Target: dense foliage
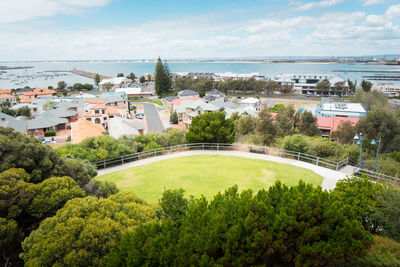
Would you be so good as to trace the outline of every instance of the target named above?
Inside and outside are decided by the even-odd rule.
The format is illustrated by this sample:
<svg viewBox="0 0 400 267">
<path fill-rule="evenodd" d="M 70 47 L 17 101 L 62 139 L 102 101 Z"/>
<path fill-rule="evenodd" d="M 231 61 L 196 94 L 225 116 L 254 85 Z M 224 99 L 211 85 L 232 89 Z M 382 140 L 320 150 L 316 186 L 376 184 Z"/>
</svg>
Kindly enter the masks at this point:
<svg viewBox="0 0 400 267">
<path fill-rule="evenodd" d="M 40 225 L 38 229 L 33 231 L 22 243 L 23 251 L 22 256 L 26 266 L 50 266 L 54 265 L 73 266 L 105 266 L 105 258 L 109 252 L 122 238 L 124 232 L 133 230 L 140 224 L 146 223 L 156 220 L 156 211 L 131 192 L 126 192 L 113 195 L 106 199 L 99 199 L 94 197 L 78 198 L 71 200 L 52 217 L 44 220 Z"/>
<path fill-rule="evenodd" d="M 15 132 L 9 128 L 4 128 L 0 127 L 0 172 L 12 168 L 23 168 L 32 178 L 32 183 L 38 183 L 52 176 L 70 176 L 81 186 L 97 174 L 91 165 L 86 165 L 82 162 L 71 159 L 68 163 L 62 159 L 57 151 L 46 145 L 42 145 L 40 140 Z"/>
<path fill-rule="evenodd" d="M 235 133 L 234 124 L 232 119 L 225 119 L 225 113 L 217 111 L 219 112 L 212 112 L 199 115 L 193 118 L 190 128 L 186 135 L 186 138 L 189 143 L 233 143 L 235 139 Z"/>
<path fill-rule="evenodd" d="M 155 91 L 158 96 L 162 97 L 167 95 L 171 93 L 172 91 L 172 81 L 167 63 L 163 62 L 160 58 L 158 58 L 155 70 Z"/>
<path fill-rule="evenodd" d="M 296 186 L 290 188 L 278 182 L 267 190 L 260 190 L 255 196 L 250 189 L 239 194 L 237 187 L 230 188 L 223 194 L 217 194 L 210 203 L 204 198 L 191 201 L 186 215 L 177 223 L 170 219 L 140 227 L 133 233 L 127 235 L 109 257 L 109 266 L 213 266 L 217 265 L 242 266 L 264 265 L 271 266 L 312 266 L 331 265 L 357 261 L 365 255 L 373 237 L 366 231 L 358 221 L 349 216 L 345 207 L 327 192 L 301 182 Z"/>
<path fill-rule="evenodd" d="M 116 139 L 110 136 L 103 136 L 87 138 L 81 144 L 68 144 L 58 149 L 58 150 L 62 157 L 69 157 L 94 162 L 106 159 L 114 158 L 147 150 L 163 147 L 171 146 L 186 143 L 185 131 L 174 129 L 169 129 L 159 133 L 152 133 L 144 135 L 139 135 L 135 137 L 124 136 L 118 139 Z"/>
</svg>

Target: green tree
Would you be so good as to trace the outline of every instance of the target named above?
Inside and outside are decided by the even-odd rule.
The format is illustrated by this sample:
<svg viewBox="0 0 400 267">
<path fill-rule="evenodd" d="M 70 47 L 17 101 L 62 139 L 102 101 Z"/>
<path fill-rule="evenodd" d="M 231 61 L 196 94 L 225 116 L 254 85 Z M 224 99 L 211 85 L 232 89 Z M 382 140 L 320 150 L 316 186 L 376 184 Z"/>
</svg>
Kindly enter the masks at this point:
<svg viewBox="0 0 400 267">
<path fill-rule="evenodd" d="M 117 77 L 124 77 L 124 74 L 123 73 L 119 73 L 118 72 Z"/>
<path fill-rule="evenodd" d="M 352 144 L 353 140 L 354 137 L 356 133 L 356 129 L 355 128 L 350 121 L 344 121 L 340 123 L 336 131 L 333 131 L 331 135 L 333 139 L 334 138 L 336 139 L 342 144 Z"/>
<path fill-rule="evenodd" d="M 45 219 L 40 225 L 38 229 L 33 231 L 22 243 L 23 251 L 21 256 L 25 262 L 25 266 L 49 266 L 53 265 L 84 266 L 105 266 L 105 258 L 111 249 L 121 240 L 124 233 L 135 229 L 137 225 L 155 220 L 156 216 L 153 208 L 145 203 L 130 192 L 122 192 L 105 199 L 98 199 L 94 197 L 78 198 L 69 201 L 63 208 L 59 210 L 55 216 Z"/>
<path fill-rule="evenodd" d="M 257 124 L 257 118 L 256 118 L 252 116 L 242 116 L 237 120 L 235 122 L 235 130 L 238 137 L 244 136 L 249 134 L 253 134 L 255 131 Z"/>
<path fill-rule="evenodd" d="M 372 83 L 368 81 L 363 80 L 361 83 L 362 90 L 365 92 L 370 92 L 372 87 Z"/>
<path fill-rule="evenodd" d="M 374 90 L 370 92 L 365 92 L 362 90 L 357 90 L 354 96 L 351 97 L 351 101 L 354 102 L 361 103 L 367 110 L 371 110 L 374 108 L 387 108 L 388 104 L 388 99 L 384 93 L 380 91 L 376 90 Z"/>
<path fill-rule="evenodd" d="M 345 81 L 340 81 L 342 82 L 336 82 L 334 85 L 333 90 L 336 95 L 341 96 L 344 94 L 345 90 Z"/>
<path fill-rule="evenodd" d="M 101 80 L 101 79 L 100 75 L 96 73 L 95 77 L 94 78 L 95 84 L 98 86 Z"/>
<path fill-rule="evenodd" d="M 176 111 L 174 111 L 173 113 L 172 111 L 170 118 L 170 122 L 173 124 L 178 124 L 178 116 Z"/>
<path fill-rule="evenodd" d="M 263 144 L 268 145 L 272 144 L 274 141 L 276 137 L 277 131 L 275 124 L 274 125 L 272 115 L 265 107 L 259 112 L 258 117 L 259 120 L 256 127 L 256 133 L 261 137 Z"/>
<path fill-rule="evenodd" d="M 133 233 L 127 235 L 109 256 L 109 266 L 294 266 L 328 266 L 356 262 L 367 253 L 367 249 L 372 240 L 371 234 L 364 230 L 360 223 L 347 214 L 342 204 L 320 188 L 300 182 L 298 186 L 288 187 L 278 182 L 267 190 L 260 190 L 255 196 L 250 189 L 239 193 L 237 186 L 216 195 L 209 203 L 204 197 L 190 202 L 187 214 L 177 223 L 169 220 L 140 227 Z"/>
<path fill-rule="evenodd" d="M 24 116 L 28 118 L 32 117 L 31 116 L 31 111 L 29 107 L 25 106 L 23 107 L 22 107 L 18 109 L 17 108 L 16 115 L 19 116 Z"/>
<path fill-rule="evenodd" d="M 139 81 L 141 82 L 139 83 L 143 83 L 142 84 L 146 82 L 146 78 L 144 76 L 140 76 Z"/>
<path fill-rule="evenodd" d="M 157 95 L 161 97 L 163 97 L 167 95 L 172 92 L 172 82 L 168 66 L 164 61 L 164 64 L 160 58 L 158 58 L 155 71 L 155 90 Z"/>
<path fill-rule="evenodd" d="M 102 181 L 92 180 L 87 184 L 83 187 L 83 189 L 87 196 L 94 196 L 100 198 L 106 198 L 110 196 L 119 192 L 119 190 L 116 185 L 116 184 L 112 182 Z"/>
<path fill-rule="evenodd" d="M 134 73 L 131 72 L 126 78 L 131 79 L 129 80 L 135 81 L 136 77 Z"/>
<path fill-rule="evenodd" d="M 304 137 L 300 135 L 293 135 L 291 136 L 286 136 L 282 141 L 282 148 L 286 150 L 297 152 L 306 153 L 308 152 L 309 147 Z"/>
<path fill-rule="evenodd" d="M 316 84 L 316 89 L 317 93 L 323 95 L 327 95 L 329 92 L 331 88 L 331 85 L 329 80 L 328 79 L 324 79 L 320 81 Z"/>
<path fill-rule="evenodd" d="M 235 134 L 234 125 L 232 119 L 225 119 L 225 114 L 219 111 L 217 112 L 212 112 L 199 115 L 193 118 L 191 125 L 187 134 L 186 133 L 186 138 L 189 143 L 202 143 L 200 142 L 209 143 L 233 143 L 235 138 Z"/>
<path fill-rule="evenodd" d="M 15 114 L 17 113 L 13 110 L 7 107 L 2 107 L 1 112 L 8 115 L 13 116 L 17 115 Z"/>
<path fill-rule="evenodd" d="M 320 132 L 317 126 L 317 121 L 316 117 L 314 117 L 312 113 L 305 110 L 301 115 L 300 120 L 299 129 L 299 133 L 304 135 L 311 136 L 319 135 L 321 133 Z"/>
<path fill-rule="evenodd" d="M 289 105 L 288 107 L 284 107 L 283 109 L 279 110 L 276 116 L 275 117 L 275 123 L 277 131 L 277 136 L 279 137 L 283 137 L 287 135 L 292 135 L 296 133 L 299 126 L 300 120 L 300 116 L 299 112 L 294 109 L 293 105 Z"/>
<path fill-rule="evenodd" d="M 60 90 L 65 90 L 67 86 L 66 82 L 62 81 L 59 81 L 58 84 L 57 89 Z"/>
<path fill-rule="evenodd" d="M 164 213 L 175 222 L 177 222 L 181 220 L 184 216 L 186 216 L 188 210 L 189 202 L 184 196 L 184 190 L 182 189 L 177 189 L 173 190 L 164 190 L 163 194 L 159 202 L 159 205 Z"/>
</svg>

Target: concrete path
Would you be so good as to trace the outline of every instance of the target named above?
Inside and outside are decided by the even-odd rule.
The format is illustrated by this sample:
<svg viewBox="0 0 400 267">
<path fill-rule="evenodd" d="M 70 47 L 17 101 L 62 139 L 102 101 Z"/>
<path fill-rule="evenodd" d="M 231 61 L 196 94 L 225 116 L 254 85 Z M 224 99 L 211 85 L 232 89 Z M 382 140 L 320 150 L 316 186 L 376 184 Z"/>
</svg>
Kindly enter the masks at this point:
<svg viewBox="0 0 400 267">
<path fill-rule="evenodd" d="M 346 177 L 348 174 L 321 167 L 308 163 L 291 159 L 284 158 L 273 156 L 253 153 L 237 151 L 211 151 L 193 150 L 191 151 L 179 152 L 145 159 L 109 168 L 103 169 L 98 170 L 98 175 L 101 175 L 125 169 L 143 165 L 155 162 L 162 160 L 175 158 L 196 155 L 214 155 L 235 156 L 255 159 L 259 159 L 281 163 L 288 164 L 299 167 L 305 168 L 313 171 L 324 178 L 321 187 L 326 190 L 331 190 L 335 188 L 337 182 L 342 179 Z"/>
<path fill-rule="evenodd" d="M 156 132 L 161 132 L 165 129 L 164 128 L 162 121 L 161 121 L 159 113 L 155 105 L 151 103 L 147 103 L 143 102 L 142 104 L 144 108 L 145 117 L 147 124 L 148 133 L 155 131 Z"/>
</svg>

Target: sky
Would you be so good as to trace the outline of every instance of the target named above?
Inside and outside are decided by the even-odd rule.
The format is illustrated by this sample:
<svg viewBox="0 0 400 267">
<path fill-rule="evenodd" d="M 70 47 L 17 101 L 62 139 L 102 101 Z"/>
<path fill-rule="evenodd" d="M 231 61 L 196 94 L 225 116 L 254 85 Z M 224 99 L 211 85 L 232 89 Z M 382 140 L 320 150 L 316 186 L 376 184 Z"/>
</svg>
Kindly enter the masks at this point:
<svg viewBox="0 0 400 267">
<path fill-rule="evenodd" d="M 222 58 L 300 56 L 350 56 L 400 54 L 400 0 L 330 0 L 312 1 L 290 0 L 286 1 L 270 0 L 203 0 L 199 1 L 185 0 L 14 0 L 0 0 L 0 61 L 15 60 L 92 60 L 131 59 L 153 59 L 159 56 L 166 59 L 179 58 Z"/>
</svg>

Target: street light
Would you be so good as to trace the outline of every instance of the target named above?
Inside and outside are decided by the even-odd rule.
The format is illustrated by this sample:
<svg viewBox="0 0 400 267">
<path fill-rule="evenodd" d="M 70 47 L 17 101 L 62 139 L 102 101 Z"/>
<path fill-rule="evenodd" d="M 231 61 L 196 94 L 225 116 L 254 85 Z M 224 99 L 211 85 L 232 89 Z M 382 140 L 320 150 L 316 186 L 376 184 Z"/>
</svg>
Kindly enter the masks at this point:
<svg viewBox="0 0 400 267">
<path fill-rule="evenodd" d="M 377 151 L 375 164 L 374 168 L 374 172 L 376 172 L 377 167 L 377 163 L 380 149 L 381 143 L 381 138 L 379 138 Z M 376 142 L 374 138 L 371 143 L 371 144 L 376 145 Z"/>
<path fill-rule="evenodd" d="M 358 133 L 360 134 L 355 134 L 354 139 L 353 139 L 356 144 L 360 145 L 360 156 L 359 169 L 363 168 L 362 167 L 362 149 L 363 141 L 363 137 L 362 133 Z"/>
</svg>

